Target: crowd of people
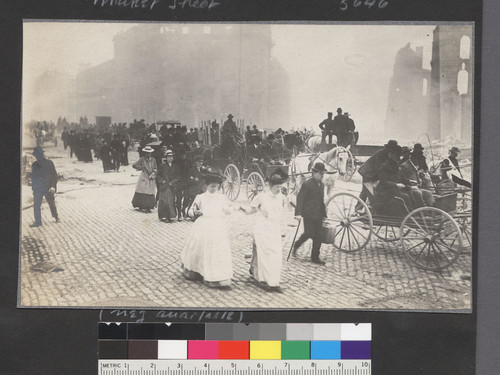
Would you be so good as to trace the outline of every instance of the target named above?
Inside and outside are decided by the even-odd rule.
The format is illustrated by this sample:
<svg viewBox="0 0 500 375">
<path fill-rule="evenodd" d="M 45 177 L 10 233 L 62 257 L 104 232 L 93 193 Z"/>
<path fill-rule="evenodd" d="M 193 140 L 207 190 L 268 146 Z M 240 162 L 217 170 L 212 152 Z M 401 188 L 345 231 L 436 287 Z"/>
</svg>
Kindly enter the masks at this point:
<svg viewBox="0 0 500 375">
<path fill-rule="evenodd" d="M 322 143 L 326 143 L 326 139 L 328 136 L 328 144 L 332 144 L 332 139 L 335 135 L 337 139 L 337 145 L 345 147 L 357 142 L 357 134 L 355 130 L 356 129 L 355 125 L 348 112 L 343 112 L 342 108 L 338 108 L 336 116 L 332 119 L 333 113 L 328 111 L 327 118 L 318 125 L 322 132 Z"/>
<path fill-rule="evenodd" d="M 246 206 L 229 202 L 224 195 L 219 193 L 224 177 L 205 168 L 202 154 L 187 159 L 187 152 L 199 142 L 197 130 L 175 125 L 162 127 L 159 131 L 161 139 L 153 133 L 145 133 L 140 143 L 140 157 L 131 167 L 140 172 L 132 199 L 132 207 L 148 214 L 157 209 L 158 220 L 167 223 L 189 220 L 194 222 L 180 255 L 183 275 L 189 280 L 202 280 L 207 286 L 226 289 L 231 287 L 233 272 L 228 222 L 225 218 L 236 211 L 241 211 L 249 215 L 257 215 L 253 231 L 252 257 L 249 272 L 257 285 L 270 292 L 283 292 L 280 282 L 282 268 L 283 240 L 281 229 L 282 216 L 289 203 L 282 194 L 282 186 L 288 179 L 287 173 L 278 167 L 267 179 L 267 189 Z M 394 140 L 390 140 L 384 147 L 369 158 L 359 169 L 363 182 L 360 199 L 370 204 L 376 215 L 401 218 L 415 208 L 434 205 L 434 185 L 422 145 L 417 143 L 411 148 L 403 148 Z M 312 239 L 311 263 L 325 265 L 319 254 L 322 243 L 323 221 L 326 217 L 325 197 L 323 180 L 326 170 L 324 163 L 318 162 L 311 167 L 311 177 L 300 186 L 295 207 L 295 219 L 304 225 L 304 231 L 292 245 L 292 253 L 295 257 L 299 248 L 308 240 Z M 113 134 L 109 131 L 98 133 L 93 128 L 80 131 L 65 129 L 61 135 L 64 149 L 69 149 L 70 157 L 76 156 L 80 162 L 93 162 L 93 156 L 102 160 L 104 171 L 118 171 L 121 165 L 128 165 L 129 137 L 125 134 Z M 45 158 L 42 147 L 37 146 L 33 153 L 37 160 L 32 168 L 35 220 L 33 227 L 42 226 L 40 207 L 45 196 L 55 221 L 59 220 L 54 198 L 57 186 L 57 173 L 53 163 Z M 458 157 L 460 150 L 452 146 L 448 156 L 438 165 L 440 185 L 455 184 L 454 175 L 461 175 Z M 340 120 L 349 125 L 348 116 L 339 109 L 335 120 L 331 116 L 321 124 L 325 136 L 337 135 L 339 145 L 346 141 L 345 133 L 333 130 Z M 262 143 L 262 133 L 255 126 L 248 127 L 243 139 L 249 147 Z M 221 130 L 222 141 L 240 133 L 230 115 Z M 345 127 L 351 134 L 355 129 L 353 124 Z M 365 207 L 359 204 L 355 210 L 362 211 Z M 159 159 L 154 155 L 160 149 Z"/>
</svg>

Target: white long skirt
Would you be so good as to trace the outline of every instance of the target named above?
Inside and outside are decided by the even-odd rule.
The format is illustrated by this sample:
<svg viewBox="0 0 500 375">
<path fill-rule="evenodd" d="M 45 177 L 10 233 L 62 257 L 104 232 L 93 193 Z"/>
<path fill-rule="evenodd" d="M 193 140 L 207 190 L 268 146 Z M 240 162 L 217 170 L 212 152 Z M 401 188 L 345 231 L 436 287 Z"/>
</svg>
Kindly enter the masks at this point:
<svg viewBox="0 0 500 375">
<path fill-rule="evenodd" d="M 251 269 L 253 276 L 257 281 L 266 283 L 269 287 L 275 287 L 279 286 L 282 267 L 282 246 L 281 227 L 279 222 L 262 218 L 259 218 L 255 226 L 254 237 L 254 249 L 251 264 Z"/>
<path fill-rule="evenodd" d="M 181 254 L 181 258 L 184 269 L 184 274 L 195 273 L 201 275 L 206 282 L 216 283 L 230 280 L 233 276 L 231 252 L 226 220 L 219 218 L 208 218 L 201 215 L 195 222 Z"/>
</svg>

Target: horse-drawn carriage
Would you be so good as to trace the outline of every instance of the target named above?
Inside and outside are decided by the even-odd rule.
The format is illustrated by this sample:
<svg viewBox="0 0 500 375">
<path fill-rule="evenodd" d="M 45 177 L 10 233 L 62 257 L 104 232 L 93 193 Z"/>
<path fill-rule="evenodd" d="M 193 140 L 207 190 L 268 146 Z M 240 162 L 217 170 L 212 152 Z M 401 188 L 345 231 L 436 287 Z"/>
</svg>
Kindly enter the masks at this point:
<svg viewBox="0 0 500 375">
<path fill-rule="evenodd" d="M 370 202 L 366 203 L 356 196 L 350 193 L 339 193 L 334 195 L 327 200 L 327 217 L 324 228 L 324 241 L 340 251 L 353 252 L 363 249 L 369 242 L 372 235 L 379 239 L 388 243 L 399 243 L 399 248 L 404 251 L 406 258 L 418 267 L 423 269 L 436 271 L 449 267 L 457 261 L 464 247 L 471 245 L 471 233 L 472 211 L 470 194 L 471 190 L 457 185 L 449 181 L 445 184 L 441 181 L 433 180 L 432 185 L 426 187 L 432 191 L 435 202 L 433 207 L 420 207 L 412 210 L 407 208 L 402 198 L 394 197 L 396 204 L 400 204 L 406 213 L 405 216 L 386 216 Z"/>
</svg>

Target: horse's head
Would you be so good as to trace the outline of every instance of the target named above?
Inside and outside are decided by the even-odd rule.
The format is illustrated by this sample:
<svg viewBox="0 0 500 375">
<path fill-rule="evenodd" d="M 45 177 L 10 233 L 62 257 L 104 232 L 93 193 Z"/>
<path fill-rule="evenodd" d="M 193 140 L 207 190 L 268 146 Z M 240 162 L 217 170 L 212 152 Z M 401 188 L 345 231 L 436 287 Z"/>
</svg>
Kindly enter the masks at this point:
<svg viewBox="0 0 500 375">
<path fill-rule="evenodd" d="M 343 147 L 339 147 L 338 149 L 337 164 L 338 173 L 342 176 L 346 175 L 347 169 L 347 165 L 349 157 L 348 149 L 347 149 Z"/>
</svg>

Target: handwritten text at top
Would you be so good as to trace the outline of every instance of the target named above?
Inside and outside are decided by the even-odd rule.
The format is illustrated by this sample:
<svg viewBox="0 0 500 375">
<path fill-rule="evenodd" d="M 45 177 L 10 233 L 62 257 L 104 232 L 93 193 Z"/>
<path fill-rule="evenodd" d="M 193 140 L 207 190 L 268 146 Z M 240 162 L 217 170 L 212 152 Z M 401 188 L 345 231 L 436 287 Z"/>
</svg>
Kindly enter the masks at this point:
<svg viewBox="0 0 500 375">
<path fill-rule="evenodd" d="M 356 8 L 358 8 L 362 6 L 369 8 L 376 7 L 382 9 L 386 8 L 389 4 L 389 0 L 337 0 L 340 1 L 340 10 L 345 11 L 349 9 Z"/>
</svg>

